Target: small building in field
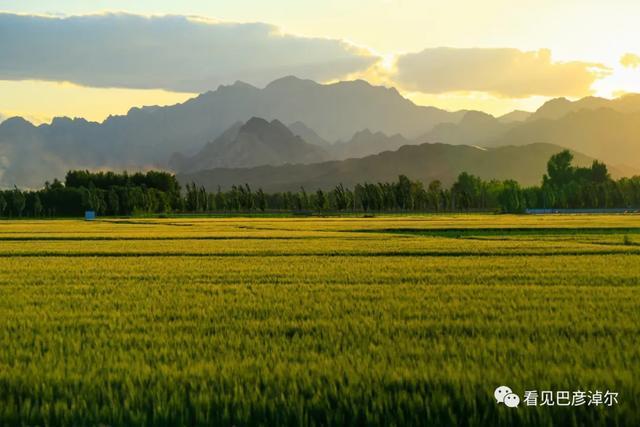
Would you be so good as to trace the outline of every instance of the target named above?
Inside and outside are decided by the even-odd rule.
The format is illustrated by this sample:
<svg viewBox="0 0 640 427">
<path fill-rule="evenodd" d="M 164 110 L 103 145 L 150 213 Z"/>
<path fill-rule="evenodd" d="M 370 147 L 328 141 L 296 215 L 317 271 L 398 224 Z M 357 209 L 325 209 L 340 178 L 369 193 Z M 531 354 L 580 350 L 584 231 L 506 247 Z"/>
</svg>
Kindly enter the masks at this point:
<svg viewBox="0 0 640 427">
<path fill-rule="evenodd" d="M 91 210 L 86 210 L 85 213 L 84 219 L 88 221 L 90 220 L 94 220 L 96 217 L 95 211 Z"/>
</svg>

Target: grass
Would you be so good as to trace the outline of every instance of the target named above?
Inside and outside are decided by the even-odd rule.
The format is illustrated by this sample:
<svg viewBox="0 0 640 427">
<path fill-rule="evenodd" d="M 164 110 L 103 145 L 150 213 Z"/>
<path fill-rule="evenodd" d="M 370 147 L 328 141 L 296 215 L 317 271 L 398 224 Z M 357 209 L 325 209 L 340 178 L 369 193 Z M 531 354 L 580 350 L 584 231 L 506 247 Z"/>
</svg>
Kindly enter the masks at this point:
<svg viewBox="0 0 640 427">
<path fill-rule="evenodd" d="M 640 247 L 628 244 L 640 227 L 640 216 L 444 216 L 417 217 L 333 218 L 204 218 L 84 221 L 5 221 L 0 223 L 0 425 L 591 425 L 640 425 L 640 283 Z M 494 404 L 493 390 L 504 383 L 522 396 L 524 390 L 609 390 L 621 393 L 615 407 L 505 407 Z"/>
</svg>

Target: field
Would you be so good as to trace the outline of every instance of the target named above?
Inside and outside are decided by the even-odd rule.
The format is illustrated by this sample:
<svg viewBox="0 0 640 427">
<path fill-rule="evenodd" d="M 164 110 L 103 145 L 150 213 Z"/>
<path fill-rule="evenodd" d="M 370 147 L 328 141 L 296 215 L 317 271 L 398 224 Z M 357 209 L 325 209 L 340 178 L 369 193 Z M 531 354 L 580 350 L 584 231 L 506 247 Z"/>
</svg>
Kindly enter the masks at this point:
<svg viewBox="0 0 640 427">
<path fill-rule="evenodd" d="M 640 216 L 579 216 L 438 215 L 415 217 L 348 218 L 205 218 L 80 221 L 0 221 L 0 425 L 549 425 L 640 425 Z M 608 390 L 620 393 L 615 406 L 507 408 L 494 402 L 493 390 L 506 384 L 522 397 L 524 390 Z"/>
</svg>

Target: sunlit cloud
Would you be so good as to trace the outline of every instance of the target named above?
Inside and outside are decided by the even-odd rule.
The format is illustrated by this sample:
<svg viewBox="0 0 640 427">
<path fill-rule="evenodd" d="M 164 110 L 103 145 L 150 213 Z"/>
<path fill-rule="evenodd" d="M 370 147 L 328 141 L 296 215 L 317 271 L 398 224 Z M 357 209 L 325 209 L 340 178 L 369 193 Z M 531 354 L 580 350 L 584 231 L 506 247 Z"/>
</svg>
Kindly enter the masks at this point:
<svg viewBox="0 0 640 427">
<path fill-rule="evenodd" d="M 422 105 L 431 105 L 451 110 L 480 109 L 495 114 L 501 114 L 512 108 L 533 110 L 550 97 L 562 96 L 574 98 L 592 94 L 607 96 L 639 90 L 640 56 L 628 53 L 609 67 L 595 62 L 555 60 L 549 50 L 526 51 L 509 48 L 429 48 L 416 53 L 380 52 L 352 40 L 292 35 L 279 27 L 262 23 L 232 23 L 199 16 L 137 15 L 114 13 L 73 16 L 55 16 L 0 13 L 0 109 L 6 118 L 9 112 L 48 121 L 54 115 L 78 116 L 100 121 L 110 114 L 123 114 L 133 105 L 166 104 L 183 101 L 197 93 L 239 80 L 261 87 L 278 78 L 291 75 L 326 83 L 342 80 L 363 79 L 372 84 L 398 88 L 401 94 Z"/>
<path fill-rule="evenodd" d="M 401 55 L 398 60 L 397 69 L 394 79 L 404 90 L 436 94 L 461 91 L 485 92 L 497 96 L 513 98 L 526 98 L 532 96 L 566 96 L 573 97 L 589 95 L 594 82 L 610 73 L 610 69 L 601 64 L 576 61 L 570 62 L 557 62 L 552 60 L 551 52 L 545 49 L 529 52 L 506 48 L 493 49 L 471 48 L 462 49 L 450 48 L 435 48 L 416 53 Z"/>
<path fill-rule="evenodd" d="M 627 68 L 639 68 L 640 66 L 640 56 L 635 54 L 629 53 L 627 53 L 622 57 L 620 61 L 621 65 L 622 65 Z"/>
<path fill-rule="evenodd" d="M 593 87 L 597 96 L 608 97 L 616 97 L 631 93 L 640 93 L 640 67 L 631 67 L 620 64 L 613 67 L 612 73 L 607 77 L 597 81 Z"/>
</svg>

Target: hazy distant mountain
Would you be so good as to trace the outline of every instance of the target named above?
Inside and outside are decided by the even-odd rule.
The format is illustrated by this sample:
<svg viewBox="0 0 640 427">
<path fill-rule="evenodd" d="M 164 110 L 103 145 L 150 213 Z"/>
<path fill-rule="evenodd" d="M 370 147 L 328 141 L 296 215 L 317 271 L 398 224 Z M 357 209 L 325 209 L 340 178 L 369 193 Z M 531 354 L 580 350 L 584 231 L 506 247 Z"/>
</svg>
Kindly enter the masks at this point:
<svg viewBox="0 0 640 427">
<path fill-rule="evenodd" d="M 527 111 L 519 110 L 515 110 L 511 112 L 498 117 L 497 118 L 499 122 L 505 123 L 522 122 L 527 120 L 533 113 Z"/>
<path fill-rule="evenodd" d="M 64 178 L 64 175 L 69 168 L 93 168 L 108 164 L 120 167 L 134 166 L 141 168 L 134 163 L 127 163 L 128 155 L 133 153 L 136 147 L 119 147 L 102 143 L 97 136 L 97 124 L 88 122 L 82 119 L 55 119 L 50 126 L 35 126 L 21 118 L 9 118 L 0 124 L 0 187 L 10 187 L 16 184 L 23 187 L 34 188 L 42 186 L 45 180 L 50 180 L 54 177 Z M 78 138 L 82 140 L 83 144 L 78 144 Z"/>
<path fill-rule="evenodd" d="M 243 124 L 237 123 L 212 142 L 206 145 L 201 151 L 190 157 L 174 156 L 170 165 L 178 171 L 196 171 L 220 167 L 236 168 L 263 165 L 277 165 L 299 163 L 303 164 L 324 161 L 330 158 L 329 154 L 321 147 L 307 143 L 299 136 L 293 134 L 289 128 L 277 120 L 267 121 L 261 118 L 254 117 Z"/>
<path fill-rule="evenodd" d="M 331 143 L 322 138 L 313 130 L 300 121 L 290 124 L 288 127 L 294 135 L 300 136 L 304 141 L 314 145 L 319 146 L 324 148 L 328 148 L 331 144 Z"/>
<path fill-rule="evenodd" d="M 377 87 L 361 80 L 322 85 L 309 80 L 302 80 L 291 76 L 274 81 L 262 90 L 254 88 L 250 106 L 261 111 L 245 115 L 245 117 L 256 116 L 272 119 L 278 119 L 286 123 L 301 122 L 315 131 L 319 136 L 328 141 L 344 140 L 351 137 L 357 131 L 368 128 L 374 131 L 381 131 L 388 134 L 401 133 L 409 137 L 416 136 L 430 129 L 436 124 L 443 122 L 456 122 L 461 118 L 463 113 L 453 113 L 431 107 L 421 107 L 404 98 L 393 88 Z"/>
<path fill-rule="evenodd" d="M 341 160 L 351 158 L 358 158 L 387 151 L 394 151 L 404 145 L 415 144 L 417 143 L 409 140 L 398 134 L 388 136 L 381 132 L 372 133 L 368 128 L 364 130 L 356 133 L 349 141 L 343 142 L 340 141 L 330 147 L 329 151 L 332 155 L 332 159 Z"/>
<path fill-rule="evenodd" d="M 438 123 L 459 121 L 463 113 L 453 113 L 431 107 L 417 106 L 403 97 L 394 89 L 373 86 L 363 81 L 342 82 L 325 85 L 292 77 L 286 77 L 273 82 L 262 89 L 240 82 L 198 96 L 184 103 L 166 107 L 133 108 L 124 116 L 112 116 L 100 124 L 78 119 L 57 119 L 50 125 L 20 127 L 24 134 L 5 121 L 0 126 L 0 186 L 39 186 L 46 179 L 61 175 L 70 167 L 97 168 L 118 168 L 126 166 L 155 167 L 166 165 L 172 154 L 178 152 L 191 155 L 238 121 L 244 121 L 253 116 L 290 123 L 301 122 L 313 129 L 321 138 L 329 141 L 346 140 L 356 132 L 365 129 L 414 137 L 426 132 Z M 50 169 L 46 167 L 29 168 L 32 164 L 57 165 Z"/>
<path fill-rule="evenodd" d="M 540 142 L 554 144 L 572 149 L 614 165 L 621 170 L 631 171 L 640 169 L 640 95 L 629 95 L 613 100 L 590 97 L 573 102 L 560 98 L 547 102 L 525 121 L 513 121 L 505 122 L 490 115 L 478 112 L 468 112 L 458 124 L 439 124 L 420 138 L 419 141 L 452 144 L 476 145 L 486 147 L 493 147 L 509 145 L 522 145 Z M 598 104 L 607 106 L 598 108 Z"/>
<path fill-rule="evenodd" d="M 488 114 L 480 112 L 471 111 L 466 113 L 458 124 L 445 123 L 437 125 L 430 131 L 420 137 L 417 141 L 424 142 L 439 142 L 449 144 L 484 145 L 493 140 L 501 136 L 509 130 L 518 125 L 521 122 L 503 122 Z"/>
<path fill-rule="evenodd" d="M 594 110 L 584 109 L 577 112 L 570 113 L 557 120 L 543 119 L 532 121 L 530 120 L 511 129 L 486 145 L 492 146 L 509 145 L 521 145 L 536 142 L 542 142 L 560 145 L 599 159 L 613 165 L 623 165 L 632 167 L 636 169 L 640 169 L 640 113 L 623 113 L 606 108 Z"/>
<path fill-rule="evenodd" d="M 585 110 L 594 110 L 603 108 L 607 108 L 624 113 L 631 113 L 640 112 L 640 94 L 628 94 L 621 97 L 610 100 L 605 98 L 593 97 L 587 97 L 574 101 L 570 101 L 565 98 L 556 98 L 549 101 L 544 104 L 534 113 L 527 120 L 532 121 L 542 119 L 550 119 L 555 120 L 563 117 L 570 113 Z"/>
<path fill-rule="evenodd" d="M 351 139 L 345 142 L 339 141 L 333 144 L 322 139 L 311 129 L 301 122 L 297 122 L 285 128 L 279 120 L 274 120 L 270 123 L 263 119 L 253 118 L 245 124 L 239 122 L 235 124 L 214 141 L 206 145 L 202 150 L 191 156 L 176 154 L 171 158 L 169 165 L 172 169 L 182 172 L 193 172 L 214 168 L 229 168 L 302 163 L 315 163 L 330 160 L 339 160 L 363 157 L 385 151 L 393 151 L 404 145 L 416 143 L 399 135 L 388 136 L 381 132 L 373 133 L 367 129 L 355 133 Z M 311 145 L 308 140 L 316 142 Z"/>
<path fill-rule="evenodd" d="M 57 118 L 49 125 L 35 126 L 17 117 L 0 123 L 0 187 L 40 187 L 45 180 L 63 176 L 69 168 L 139 169 L 165 167 L 173 153 L 180 153 L 194 161 L 192 156 L 235 124 L 254 116 L 293 124 L 294 133 L 314 147 L 325 145 L 324 141 L 349 141 L 345 145 L 333 144 L 327 150 L 333 158 L 356 157 L 395 148 L 406 143 L 405 137 L 418 143 L 431 142 L 487 146 L 516 145 L 543 142 L 565 146 L 614 164 L 640 168 L 640 95 L 629 95 L 613 100 L 591 97 L 575 102 L 559 99 L 548 102 L 522 123 L 511 117 L 497 119 L 484 113 L 463 111 L 452 113 L 430 107 L 419 107 L 401 96 L 395 89 L 373 86 L 361 80 L 324 85 L 287 76 L 260 89 L 240 82 L 201 95 L 184 103 L 166 107 L 132 108 L 126 116 L 110 117 L 101 124 L 79 119 Z M 246 151 L 223 155 L 216 150 L 217 162 L 210 153 L 202 160 L 205 167 L 295 162 L 315 160 L 296 153 L 290 158 L 279 158 L 281 151 L 273 153 L 253 140 L 235 144 Z M 371 131 L 351 137 L 363 129 Z"/>
<path fill-rule="evenodd" d="M 216 169 L 190 174 L 182 174 L 177 177 L 184 183 L 195 182 L 211 190 L 247 183 L 255 188 L 261 188 L 266 191 L 293 191 L 303 187 L 309 191 L 313 191 L 319 188 L 329 189 L 340 183 L 350 187 L 357 183 L 394 181 L 401 173 L 426 183 L 438 178 L 446 185 L 451 185 L 463 170 L 486 179 L 515 179 L 526 185 L 539 184 L 546 169 L 546 164 L 550 156 L 562 150 L 560 146 L 548 144 L 532 144 L 524 146 L 511 146 L 485 149 L 464 145 L 424 144 L 403 146 L 399 150 L 370 156 L 360 159 L 352 159 L 305 165 L 266 166 L 238 169 Z M 593 159 L 574 152 L 576 165 L 589 165 Z"/>
</svg>

